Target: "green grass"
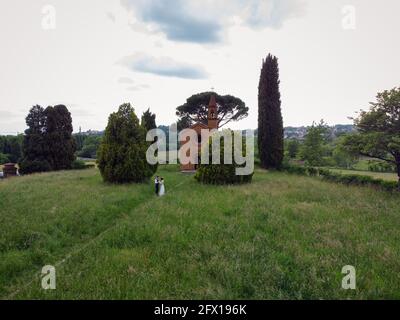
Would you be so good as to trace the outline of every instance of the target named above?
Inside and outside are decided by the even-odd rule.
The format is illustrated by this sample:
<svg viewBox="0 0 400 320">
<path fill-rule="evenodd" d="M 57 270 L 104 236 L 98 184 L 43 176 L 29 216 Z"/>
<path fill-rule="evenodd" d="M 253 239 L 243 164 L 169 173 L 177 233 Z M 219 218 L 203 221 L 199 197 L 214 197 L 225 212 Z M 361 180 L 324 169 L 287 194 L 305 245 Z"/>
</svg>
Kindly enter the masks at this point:
<svg viewBox="0 0 400 320">
<path fill-rule="evenodd" d="M 191 175 L 181 175 L 175 166 L 161 168 L 159 174 L 166 178 L 167 195 L 163 198 L 154 197 L 152 184 L 114 186 L 103 183 L 97 169 L 43 174 L 0 181 L 0 298 L 7 299 L 284 299 L 329 299 L 400 298 L 400 207 L 399 196 L 364 187 L 351 187 L 323 182 L 319 179 L 258 170 L 251 185 L 218 187 L 197 184 Z M 45 264 L 55 265 L 57 272 L 57 291 L 43 291 L 40 286 L 39 272 Z M 357 291 L 345 291 L 341 289 L 342 269 L 346 265 L 354 265 L 357 271 Z"/>
<path fill-rule="evenodd" d="M 370 158 L 367 158 L 361 157 L 353 166 L 353 168 L 358 171 L 369 171 L 369 161 L 374 159 Z"/>
<path fill-rule="evenodd" d="M 379 172 L 363 171 L 354 170 L 340 169 L 329 169 L 330 171 L 335 172 L 342 174 L 354 174 L 359 175 L 370 176 L 374 178 L 379 179 L 390 181 L 398 181 L 398 177 L 397 174 L 393 173 L 383 173 Z"/>
</svg>

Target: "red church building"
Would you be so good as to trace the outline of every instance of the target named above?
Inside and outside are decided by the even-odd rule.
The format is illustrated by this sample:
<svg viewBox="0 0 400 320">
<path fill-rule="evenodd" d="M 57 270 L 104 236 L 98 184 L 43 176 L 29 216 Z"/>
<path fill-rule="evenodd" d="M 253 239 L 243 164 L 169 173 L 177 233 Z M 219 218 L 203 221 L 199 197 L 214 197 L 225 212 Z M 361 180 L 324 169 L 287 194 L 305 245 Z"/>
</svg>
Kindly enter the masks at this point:
<svg viewBox="0 0 400 320">
<path fill-rule="evenodd" d="M 203 143 L 207 143 L 209 141 L 202 141 L 201 132 L 203 130 L 218 130 L 218 111 L 215 94 L 213 94 L 210 99 L 208 110 L 208 114 L 207 125 L 200 122 L 197 122 L 190 127 L 189 129 L 196 131 L 198 137 L 197 141 L 190 141 L 190 142 L 197 145 L 192 147 L 197 147 L 198 153 L 199 158 L 201 154 L 201 150 Z M 197 170 L 199 164 L 191 163 L 186 164 L 181 164 L 181 172 L 192 172 Z M 185 144 L 189 143 L 189 137 L 186 141 L 180 141 L 181 145 L 185 145 Z M 187 156 L 190 157 L 190 151 L 188 151 Z"/>
</svg>

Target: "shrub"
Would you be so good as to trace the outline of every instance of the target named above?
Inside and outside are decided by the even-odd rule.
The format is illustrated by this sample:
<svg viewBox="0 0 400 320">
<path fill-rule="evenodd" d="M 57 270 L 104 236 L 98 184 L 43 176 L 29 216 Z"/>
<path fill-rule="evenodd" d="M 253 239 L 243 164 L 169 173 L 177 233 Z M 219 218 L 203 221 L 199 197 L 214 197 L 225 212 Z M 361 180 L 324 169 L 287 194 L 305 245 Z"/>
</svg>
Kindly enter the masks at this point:
<svg viewBox="0 0 400 320">
<path fill-rule="evenodd" d="M 345 175 L 334 173 L 328 170 L 320 170 L 320 174 L 324 180 L 333 182 L 340 183 L 347 185 L 372 186 L 378 187 L 387 191 L 393 191 L 398 190 L 398 183 L 394 181 L 387 181 L 380 179 L 374 179 L 373 177 L 369 176 L 345 174 Z"/>
<path fill-rule="evenodd" d="M 310 176 L 318 176 L 319 172 L 319 170 L 317 168 L 313 167 L 307 167 L 306 170 L 307 170 L 307 174 Z"/>
<path fill-rule="evenodd" d="M 319 174 L 322 176 L 323 180 L 335 182 L 339 182 L 340 178 L 340 174 L 335 173 L 328 170 L 320 170 Z"/>
<path fill-rule="evenodd" d="M 361 185 L 373 185 L 376 180 L 377 182 L 377 179 L 372 178 L 374 177 L 368 176 L 357 176 L 358 182 Z"/>
<path fill-rule="evenodd" d="M 371 186 L 375 186 L 385 190 L 390 191 L 400 190 L 399 184 L 394 181 L 385 181 L 381 179 L 376 179 L 370 176 L 359 175 L 353 174 L 341 174 L 333 172 L 327 169 L 320 169 L 312 167 L 289 166 L 284 168 L 287 172 L 297 174 L 311 176 L 320 176 L 323 180 L 348 185 Z"/>
<path fill-rule="evenodd" d="M 210 139 L 208 143 L 204 148 L 209 148 L 209 156 L 210 154 L 209 163 L 211 164 L 200 164 L 199 168 L 195 176 L 195 179 L 200 182 L 207 184 L 214 184 L 218 185 L 231 184 L 238 184 L 251 183 L 254 172 L 249 175 L 236 175 L 236 169 L 245 166 L 243 165 L 238 165 L 235 161 L 234 155 L 234 151 L 238 146 L 234 145 L 234 138 L 233 131 L 228 130 L 229 134 L 232 138 L 232 156 L 233 164 L 224 164 L 224 144 L 225 140 L 223 138 L 221 141 L 219 153 L 220 157 L 220 164 L 212 164 L 212 139 L 221 139 L 223 134 L 225 136 L 227 131 L 215 133 Z M 245 141 L 243 138 L 242 145 L 242 154 L 245 155 L 246 147 Z"/>
<path fill-rule="evenodd" d="M 325 176 L 330 174 L 330 171 L 327 169 L 322 169 L 322 168 L 318 170 L 320 176 Z"/>
<path fill-rule="evenodd" d="M 308 175 L 307 170 L 307 168 L 305 167 L 291 165 L 287 166 L 283 169 L 289 173 L 294 174 L 304 175 Z"/>
<path fill-rule="evenodd" d="M 79 157 L 86 158 L 95 159 L 97 155 L 97 146 L 93 144 L 89 145 L 85 145 L 82 149 L 82 150 L 77 153 Z"/>
<path fill-rule="evenodd" d="M 355 175 L 347 174 L 343 174 L 345 175 L 339 175 L 338 180 L 338 182 L 348 185 L 355 184 L 353 185 L 357 185 L 359 180 L 358 179 L 359 176 Z"/>
<path fill-rule="evenodd" d="M 88 168 L 88 167 L 84 161 L 80 160 L 75 160 L 72 164 L 72 169 L 75 170 L 80 170 Z"/>
<path fill-rule="evenodd" d="M 393 164 L 380 161 L 371 160 L 369 161 L 368 162 L 368 167 L 369 171 L 376 172 L 395 172 L 395 167 Z"/>
<path fill-rule="evenodd" d="M 22 174 L 28 174 L 46 172 L 51 171 L 51 167 L 49 163 L 45 160 L 28 160 L 26 159 L 19 163 L 19 172 Z"/>
<path fill-rule="evenodd" d="M 399 191 L 399 186 L 398 182 L 392 181 L 382 181 L 380 185 L 384 190 L 389 191 Z"/>
</svg>

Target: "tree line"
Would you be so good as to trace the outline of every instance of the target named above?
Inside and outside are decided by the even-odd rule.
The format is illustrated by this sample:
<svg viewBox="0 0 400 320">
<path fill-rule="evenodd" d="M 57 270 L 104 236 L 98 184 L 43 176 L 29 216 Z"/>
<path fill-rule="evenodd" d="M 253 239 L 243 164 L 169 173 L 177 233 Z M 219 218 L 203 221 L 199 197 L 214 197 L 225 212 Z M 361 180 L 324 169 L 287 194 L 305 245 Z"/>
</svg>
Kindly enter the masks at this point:
<svg viewBox="0 0 400 320">
<path fill-rule="evenodd" d="M 395 88 L 377 94 L 377 102 L 372 102 L 369 111 L 361 111 L 358 117 L 354 119 L 355 131 L 350 133 L 345 133 L 338 136 L 337 139 L 332 139 L 330 135 L 328 126 L 322 121 L 318 124 L 314 123 L 307 131 L 304 141 L 300 141 L 296 139 L 290 139 L 285 142 L 285 154 L 288 159 L 297 159 L 303 161 L 308 166 L 315 166 L 320 167 L 324 166 L 333 167 L 335 166 L 348 169 L 353 169 L 357 164 L 363 170 L 367 170 L 377 172 L 394 172 L 398 174 L 400 187 L 400 88 Z M 359 163 L 362 158 L 365 164 Z"/>
<path fill-rule="evenodd" d="M 348 166 L 360 156 L 380 160 L 369 166 L 374 170 L 381 170 L 393 168 L 398 175 L 400 189 L 400 86 L 377 94 L 376 101 L 371 103 L 368 111 L 362 110 L 354 121 L 356 131 L 342 136 L 336 141 L 332 153 L 332 159 L 337 163 Z M 283 124 L 281 110 L 279 70 L 277 58 L 269 54 L 263 62 L 260 77 L 258 106 L 259 110 L 258 131 L 258 149 L 261 166 L 267 169 L 281 169 L 283 165 L 285 152 L 284 153 Z M 288 153 L 292 156 L 299 150 L 301 159 L 305 160 L 306 164 L 314 166 L 324 165 L 327 141 L 327 125 L 322 121 L 319 125 L 314 124 L 309 130 L 302 145 L 297 141 L 288 141 L 287 146 Z"/>
<path fill-rule="evenodd" d="M 99 136 L 93 136 L 73 135 L 72 116 L 65 105 L 50 106 L 46 108 L 36 105 L 31 108 L 25 120 L 27 127 L 25 134 L 17 137 L 0 137 L 0 150 L 7 152 L 8 161 L 18 162 L 20 174 L 26 174 L 73 169 L 75 165 L 77 152 L 81 156 L 95 157 L 99 153 L 98 162 L 100 170 L 105 180 L 111 182 L 127 182 L 133 175 L 136 182 L 155 173 L 156 167 L 147 165 L 146 152 L 149 144 L 146 140 L 146 134 L 148 130 L 156 128 L 155 115 L 148 110 L 143 114 L 140 124 L 130 104 L 125 104 L 120 107 L 118 112 L 111 114 L 108 125 L 103 137 Z"/>
<path fill-rule="evenodd" d="M 22 154 L 22 147 L 23 135 L 19 135 L 17 136 L 0 136 L 0 164 L 11 163 L 16 163 L 20 158 Z"/>
<path fill-rule="evenodd" d="M 267 169 L 282 169 L 286 164 L 288 158 L 299 158 L 309 165 L 321 166 L 334 163 L 350 167 L 357 157 L 362 156 L 379 160 L 398 173 L 400 185 L 400 87 L 377 94 L 377 101 L 371 104 L 369 111 L 362 111 L 354 121 L 356 132 L 342 135 L 336 141 L 329 141 L 326 124 L 322 122 L 310 127 L 303 142 L 292 140 L 285 141 L 282 115 L 278 58 L 270 54 L 262 62 L 258 91 L 258 154 L 261 167 Z M 76 150 L 79 156 L 91 158 L 97 156 L 100 170 L 105 180 L 110 182 L 141 181 L 154 172 L 154 167 L 149 167 L 144 160 L 144 147 L 149 144 L 145 141 L 145 130 L 156 128 L 155 117 L 149 110 L 144 113 L 140 121 L 130 104 L 122 104 L 117 112 L 111 114 L 103 137 L 85 137 L 81 135 L 72 136 L 72 118 L 66 106 L 60 105 L 44 109 L 40 106 L 33 106 L 26 119 L 28 128 L 24 136 L 14 137 L 0 137 L 0 161 L 18 161 L 21 173 L 28 173 L 70 169 L 76 158 Z M 248 116 L 249 107 L 240 99 L 231 95 L 219 95 L 213 92 L 203 92 L 189 97 L 184 105 L 177 107 L 178 125 L 179 131 L 197 122 L 206 122 L 208 102 L 211 95 L 215 95 L 218 107 L 218 122 L 220 128 L 233 121 L 241 120 Z"/>
</svg>

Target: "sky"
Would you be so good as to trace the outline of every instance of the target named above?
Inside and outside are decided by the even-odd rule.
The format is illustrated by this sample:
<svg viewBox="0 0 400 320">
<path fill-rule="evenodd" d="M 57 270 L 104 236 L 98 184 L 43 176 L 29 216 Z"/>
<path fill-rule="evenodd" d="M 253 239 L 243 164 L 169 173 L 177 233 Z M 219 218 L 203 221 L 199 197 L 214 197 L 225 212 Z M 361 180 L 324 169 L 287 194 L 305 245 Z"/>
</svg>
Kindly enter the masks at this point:
<svg viewBox="0 0 400 320">
<path fill-rule="evenodd" d="M 241 98 L 250 109 L 248 118 L 229 126 L 234 129 L 257 128 L 258 83 L 262 61 L 270 52 L 279 58 L 284 126 L 302 126 L 323 119 L 330 124 L 347 124 L 358 110 L 367 108 L 378 92 L 400 86 L 400 43 L 398 39 L 400 28 L 400 1 L 396 0 L 117 0 L 0 0 L 0 134 L 15 134 L 25 131 L 25 117 L 32 106 L 38 104 L 42 106 L 65 104 L 72 114 L 74 131 L 104 130 L 109 114 L 116 111 L 121 103 L 130 102 L 139 116 L 148 108 L 157 115 L 157 124 L 169 125 L 176 121 L 175 109 L 193 94 L 213 89 L 220 94 L 230 94 Z"/>
</svg>

